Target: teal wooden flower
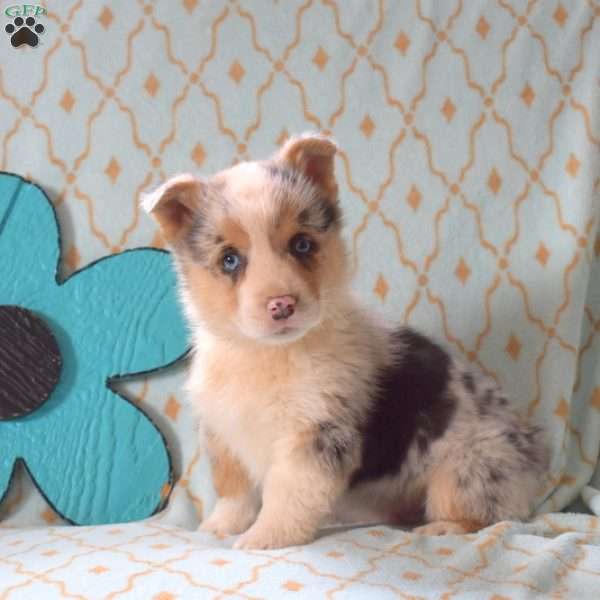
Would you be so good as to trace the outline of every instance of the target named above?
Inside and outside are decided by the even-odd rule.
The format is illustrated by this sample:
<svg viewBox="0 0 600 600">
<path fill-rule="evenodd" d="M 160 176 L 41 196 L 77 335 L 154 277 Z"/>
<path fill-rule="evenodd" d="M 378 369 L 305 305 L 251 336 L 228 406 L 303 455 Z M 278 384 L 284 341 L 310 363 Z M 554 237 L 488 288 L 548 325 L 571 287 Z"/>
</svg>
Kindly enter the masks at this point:
<svg viewBox="0 0 600 600">
<path fill-rule="evenodd" d="M 0 173 L 0 375 L 0 430 L 0 498 L 5 496 L 17 462 L 23 462 L 43 495 L 61 516 L 76 524 L 93 524 L 130 521 L 148 517 L 160 508 L 171 485 L 171 463 L 163 436 L 145 413 L 110 388 L 112 380 L 161 368 L 178 360 L 187 351 L 187 335 L 177 302 L 175 277 L 168 253 L 149 248 L 128 251 L 99 260 L 60 282 L 57 277 L 60 254 L 59 230 L 52 205 L 40 188 L 14 174 Z"/>
</svg>

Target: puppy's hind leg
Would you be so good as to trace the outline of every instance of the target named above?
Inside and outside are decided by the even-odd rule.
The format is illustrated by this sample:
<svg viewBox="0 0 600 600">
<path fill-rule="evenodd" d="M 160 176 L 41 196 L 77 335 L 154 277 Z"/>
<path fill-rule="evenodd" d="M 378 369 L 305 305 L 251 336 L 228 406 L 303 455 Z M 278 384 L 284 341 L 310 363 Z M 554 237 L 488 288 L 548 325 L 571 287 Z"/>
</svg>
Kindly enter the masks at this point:
<svg viewBox="0 0 600 600">
<path fill-rule="evenodd" d="M 464 490 L 459 487 L 456 476 L 450 469 L 449 465 L 442 465 L 436 469 L 432 475 L 427 489 L 426 504 L 426 524 L 414 529 L 416 533 L 427 535 L 464 534 L 478 531 L 489 524 L 480 511 L 473 511 L 471 507 L 476 500 L 473 496 L 475 491 Z"/>
<path fill-rule="evenodd" d="M 427 524 L 417 529 L 419 533 L 437 535 L 449 533 L 462 534 L 476 531 L 484 527 L 503 520 L 524 520 L 530 516 L 532 503 L 547 461 L 544 448 L 538 439 L 536 430 L 526 425 L 516 425 L 494 436 L 484 437 L 477 444 L 475 440 L 467 452 L 464 447 L 457 447 L 455 452 L 449 455 L 434 468 L 429 478 L 426 494 L 426 514 Z"/>
</svg>

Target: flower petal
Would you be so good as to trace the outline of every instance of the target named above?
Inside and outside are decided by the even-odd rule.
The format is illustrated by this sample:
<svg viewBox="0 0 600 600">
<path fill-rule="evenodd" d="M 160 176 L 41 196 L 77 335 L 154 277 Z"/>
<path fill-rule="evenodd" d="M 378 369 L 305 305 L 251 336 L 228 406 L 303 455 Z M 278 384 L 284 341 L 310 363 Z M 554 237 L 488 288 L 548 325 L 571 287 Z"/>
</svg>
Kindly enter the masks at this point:
<svg viewBox="0 0 600 600">
<path fill-rule="evenodd" d="M 0 423 L 0 451 L 11 448 L 10 455 L 22 457 L 37 486 L 60 515 L 77 524 L 87 525 L 131 521 L 150 517 L 161 505 L 171 484 L 171 465 L 165 443 L 158 429 L 142 411 L 104 386 L 102 380 L 96 379 L 83 388 L 70 391 L 68 385 L 59 386 L 52 398 L 36 412 L 17 420 Z M 0 473 L 4 472 L 4 465 L 0 462 Z"/>
<path fill-rule="evenodd" d="M 3 452 L 0 456 L 0 504 L 2 503 L 8 493 L 10 484 L 12 479 L 15 466 L 15 461 L 14 454 Z M 2 447 L 1 443 L 0 447 Z"/>
<path fill-rule="evenodd" d="M 61 287 L 59 304 L 50 309 L 50 313 L 70 337 L 70 341 L 76 348 L 76 360 L 86 368 L 90 367 L 106 377 L 111 377 L 148 371 L 167 365 L 185 354 L 188 346 L 186 329 L 177 298 L 175 274 L 168 253 L 150 248 L 129 251 L 108 257 L 90 265 L 71 277 Z"/>
<path fill-rule="evenodd" d="M 53 207 L 43 191 L 35 185 L 14 174 L 0 172 L 0 282 L 0 304 L 27 304 L 29 298 L 42 294 L 48 286 L 55 286 L 59 254 L 59 233 Z"/>
</svg>

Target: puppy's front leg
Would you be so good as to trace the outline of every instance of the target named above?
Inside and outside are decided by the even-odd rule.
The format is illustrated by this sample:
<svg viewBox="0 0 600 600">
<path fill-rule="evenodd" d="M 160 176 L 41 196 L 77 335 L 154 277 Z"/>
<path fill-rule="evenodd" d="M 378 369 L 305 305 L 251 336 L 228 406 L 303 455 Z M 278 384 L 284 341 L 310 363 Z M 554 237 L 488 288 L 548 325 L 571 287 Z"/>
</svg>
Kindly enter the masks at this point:
<svg viewBox="0 0 600 600">
<path fill-rule="evenodd" d="M 345 488 L 350 461 L 350 441 L 331 434 L 334 426 L 318 426 L 316 433 L 283 442 L 277 446 L 272 465 L 267 473 L 263 486 L 262 508 L 255 523 L 233 546 L 238 549 L 271 549 L 304 544 L 313 540 L 318 529 L 324 519 L 330 512 L 335 501 Z"/>
<path fill-rule="evenodd" d="M 298 465 L 290 461 L 274 465 L 268 473 L 264 484 L 262 508 L 256 521 L 236 542 L 234 547 L 238 549 L 271 549 L 304 544 L 313 540 L 320 524 L 330 511 L 333 503 L 340 491 L 340 484 L 330 475 L 304 465 Z"/>
<path fill-rule="evenodd" d="M 210 459 L 214 486 L 218 496 L 216 505 L 210 516 L 202 522 L 200 529 L 218 536 L 236 535 L 242 533 L 248 529 L 256 518 L 259 506 L 259 500 L 244 468 L 223 443 L 211 431 L 205 430 L 205 441 Z"/>
</svg>

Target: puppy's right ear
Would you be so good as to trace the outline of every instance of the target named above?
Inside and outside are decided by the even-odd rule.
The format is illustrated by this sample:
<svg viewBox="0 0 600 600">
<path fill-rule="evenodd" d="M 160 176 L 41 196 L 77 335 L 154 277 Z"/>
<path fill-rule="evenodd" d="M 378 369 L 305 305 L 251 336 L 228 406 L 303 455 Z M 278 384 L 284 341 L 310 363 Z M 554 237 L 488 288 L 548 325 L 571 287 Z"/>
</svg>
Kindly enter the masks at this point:
<svg viewBox="0 0 600 600">
<path fill-rule="evenodd" d="M 186 234 L 194 223 L 194 217 L 200 206 L 204 192 L 204 184 L 191 174 L 182 174 L 169 179 L 153 192 L 144 196 L 142 202 L 143 207 L 158 223 L 165 240 L 172 245 L 176 245 Z"/>
</svg>

